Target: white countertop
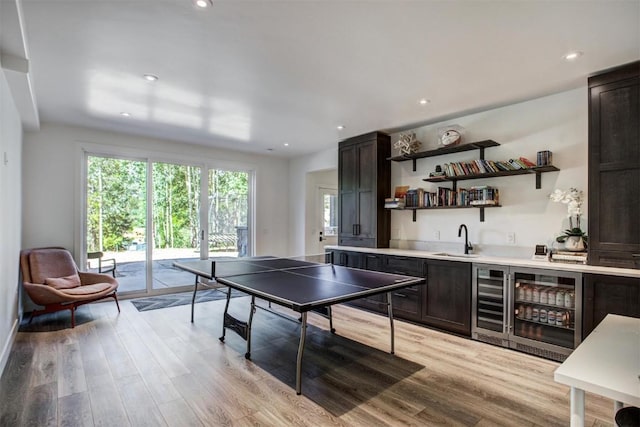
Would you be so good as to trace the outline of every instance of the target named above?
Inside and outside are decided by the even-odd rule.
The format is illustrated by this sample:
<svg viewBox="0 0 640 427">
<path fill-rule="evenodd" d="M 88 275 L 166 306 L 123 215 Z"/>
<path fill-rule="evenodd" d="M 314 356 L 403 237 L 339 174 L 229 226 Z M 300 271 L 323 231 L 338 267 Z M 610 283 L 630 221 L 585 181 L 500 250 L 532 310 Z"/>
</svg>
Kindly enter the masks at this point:
<svg viewBox="0 0 640 427">
<path fill-rule="evenodd" d="M 473 254 L 470 258 L 462 254 L 460 256 L 442 255 L 437 255 L 444 252 L 453 253 L 452 251 L 427 251 L 411 249 L 379 248 L 370 248 L 343 246 L 326 246 L 325 249 L 332 249 L 359 252 L 422 258 L 486 264 L 547 269 L 559 271 L 565 271 L 618 276 L 640 278 L 640 269 L 632 269 L 595 266 L 579 264 L 572 264 L 556 262 L 550 262 L 546 260 L 537 260 L 521 258 L 515 258 L 496 256 L 489 256 L 481 254 Z"/>
</svg>

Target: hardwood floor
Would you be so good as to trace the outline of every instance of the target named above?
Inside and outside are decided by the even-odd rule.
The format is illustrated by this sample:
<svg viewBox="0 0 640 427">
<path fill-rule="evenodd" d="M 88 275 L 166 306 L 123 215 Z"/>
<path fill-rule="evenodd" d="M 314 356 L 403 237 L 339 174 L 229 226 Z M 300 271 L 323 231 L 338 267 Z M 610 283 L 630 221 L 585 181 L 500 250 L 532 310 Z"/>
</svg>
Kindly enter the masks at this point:
<svg viewBox="0 0 640 427">
<path fill-rule="evenodd" d="M 80 307 L 75 330 L 69 328 L 68 312 L 39 317 L 23 332 L 19 332 L 0 384 L 0 426 L 258 426 L 394 426 L 398 425 L 495 426 L 569 426 L 569 388 L 553 382 L 553 373 L 558 363 L 396 321 L 396 355 L 389 355 L 389 319 L 345 306 L 334 307 L 334 324 L 338 334 L 330 334 L 326 319 L 310 313 L 303 372 L 302 397 L 295 394 L 295 360 L 300 325 L 259 309 L 255 315 L 251 361 L 244 360 L 245 342 L 231 331 L 223 345 L 219 340 L 224 300 L 197 304 L 195 324 L 189 323 L 189 305 L 139 313 L 129 301 L 122 301 L 119 316 L 112 301 Z M 610 426 L 613 402 L 587 393 L 586 426 Z M 232 299 L 232 314 L 248 314 L 248 298 Z"/>
</svg>

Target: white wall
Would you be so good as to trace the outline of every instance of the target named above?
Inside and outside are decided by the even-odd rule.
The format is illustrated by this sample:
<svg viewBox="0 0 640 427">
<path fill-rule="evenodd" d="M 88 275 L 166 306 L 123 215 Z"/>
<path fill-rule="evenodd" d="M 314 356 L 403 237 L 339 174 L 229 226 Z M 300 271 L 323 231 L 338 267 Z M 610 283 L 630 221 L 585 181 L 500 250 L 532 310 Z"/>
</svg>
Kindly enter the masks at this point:
<svg viewBox="0 0 640 427">
<path fill-rule="evenodd" d="M 514 254 L 531 255 L 535 244 L 551 244 L 556 236 L 566 227 L 566 206 L 548 201 L 548 195 L 556 188 L 575 187 L 587 192 L 587 139 L 588 135 L 587 102 L 587 88 L 578 89 L 458 118 L 415 129 L 418 139 L 423 142 L 421 150 L 437 148 L 437 129 L 447 124 L 458 124 L 466 129 L 465 139 L 468 143 L 491 138 L 502 145 L 485 150 L 485 159 L 502 160 L 523 156 L 535 162 L 537 151 L 552 150 L 554 163 L 561 171 L 542 174 L 542 189 L 535 190 L 535 174 L 459 182 L 459 187 L 488 184 L 499 188 L 502 208 L 485 209 L 485 222 L 479 222 L 479 211 L 475 209 L 417 211 L 417 222 L 412 222 L 411 212 L 392 211 L 391 238 L 395 246 L 419 248 L 434 245 L 462 245 L 462 241 L 457 235 L 459 225 L 464 222 L 469 228 L 469 237 L 478 249 L 487 251 L 496 250 Z M 292 228 L 290 249 L 301 252 L 305 243 L 305 212 L 300 205 L 306 172 L 337 167 L 337 141 L 336 149 L 292 160 L 290 167 L 290 193 L 297 195 L 291 199 L 290 215 Z M 392 189 L 399 184 L 435 190 L 437 185 L 423 181 L 437 164 L 478 159 L 478 150 L 418 160 L 416 173 L 412 171 L 412 162 L 392 162 Z M 506 245 L 508 231 L 515 233 L 515 245 Z M 398 134 L 391 134 L 392 144 L 398 140 Z M 434 239 L 437 231 L 441 239 Z M 393 156 L 399 152 L 392 148 Z"/>
<path fill-rule="evenodd" d="M 25 133 L 24 146 L 23 247 L 39 247 L 51 245 L 63 246 L 73 250 L 77 245 L 81 228 L 79 211 L 80 185 L 81 147 L 103 146 L 110 150 L 136 151 L 167 160 L 186 161 L 190 160 L 215 164 L 247 165 L 256 171 L 256 201 L 256 254 L 286 255 L 288 242 L 288 194 L 282 190 L 288 186 L 288 160 L 267 156 L 262 156 L 122 134 L 55 124 L 44 124 L 39 132 Z"/>
<path fill-rule="evenodd" d="M 305 241 L 308 234 L 306 222 L 306 213 L 307 209 L 314 209 L 311 207 L 307 207 L 307 192 L 306 188 L 307 174 L 310 172 L 322 171 L 330 169 L 337 169 L 338 153 L 337 141 L 335 148 L 316 153 L 311 155 L 299 157 L 291 160 L 289 166 L 289 180 L 288 185 L 290 198 L 289 215 L 289 255 L 301 255 L 306 253 Z"/>
<path fill-rule="evenodd" d="M 466 129 L 465 141 L 470 142 L 491 139 L 502 145 L 485 150 L 485 159 L 502 160 L 523 156 L 535 162 L 537 151 L 548 150 L 553 151 L 553 162 L 561 171 L 542 174 L 542 189 L 535 190 L 535 174 L 458 182 L 459 189 L 484 184 L 498 187 L 502 208 L 485 209 L 485 222 L 479 222 L 479 212 L 475 209 L 428 211 L 417 211 L 417 222 L 412 222 L 411 212 L 392 211 L 391 238 L 401 240 L 434 241 L 438 231 L 442 242 L 463 242 L 457 235 L 459 224 L 467 224 L 471 242 L 482 245 L 507 245 L 507 232 L 515 232 L 516 240 L 511 250 L 517 251 L 518 247 L 526 247 L 526 254 L 531 254 L 535 244 L 551 244 L 556 236 L 565 228 L 566 205 L 552 202 L 547 197 L 556 188 L 565 189 L 575 187 L 587 192 L 587 139 L 588 135 L 587 100 L 587 88 L 578 89 L 479 113 L 416 129 L 417 139 L 423 142 L 422 150 L 437 148 L 437 129 L 448 124 L 457 124 Z M 411 162 L 392 162 L 392 188 L 398 185 L 408 185 L 434 192 L 439 185 L 451 188 L 449 184 L 436 184 L 422 181 L 439 164 L 477 159 L 479 154 L 477 150 L 450 155 L 420 159 L 417 164 L 417 171 L 413 173 Z M 393 134 L 391 140 L 396 142 L 399 134 Z M 392 149 L 394 156 L 399 151 Z"/>
<path fill-rule="evenodd" d="M 19 263 L 21 216 L 21 182 L 22 128 L 20 118 L 12 97 L 4 72 L 0 69 L 0 353 L 0 374 L 4 369 L 18 325 L 19 311 L 18 299 L 19 293 Z"/>
</svg>

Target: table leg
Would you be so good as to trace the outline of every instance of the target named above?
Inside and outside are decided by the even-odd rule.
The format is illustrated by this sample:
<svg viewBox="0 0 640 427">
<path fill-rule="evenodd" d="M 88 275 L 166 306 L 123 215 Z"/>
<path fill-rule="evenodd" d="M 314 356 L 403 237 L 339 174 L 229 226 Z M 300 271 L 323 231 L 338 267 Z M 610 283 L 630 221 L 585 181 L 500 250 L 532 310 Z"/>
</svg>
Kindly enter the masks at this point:
<svg viewBox="0 0 640 427">
<path fill-rule="evenodd" d="M 194 321 L 194 310 L 196 295 L 198 287 L 199 280 L 199 276 L 195 274 L 195 279 L 194 290 L 192 298 L 191 307 L 191 323 L 195 322 Z"/>
<path fill-rule="evenodd" d="M 389 292 L 385 295 L 387 295 L 387 307 L 390 324 L 390 328 L 391 350 L 390 354 L 394 354 L 394 349 L 395 351 L 394 344 L 394 326 L 393 315 L 392 298 L 392 294 L 393 293 Z"/>
<path fill-rule="evenodd" d="M 571 387 L 570 399 L 571 409 L 571 414 L 570 427 L 584 427 L 585 397 L 584 391 L 575 387 Z"/>
<path fill-rule="evenodd" d="M 302 365 L 302 361 L 303 355 L 306 336 L 307 320 L 307 312 L 303 312 L 301 315 L 301 332 L 298 351 L 297 355 L 296 376 L 296 391 L 297 395 L 301 395 L 301 385 Z"/>
<path fill-rule="evenodd" d="M 227 315 L 231 297 L 231 289 L 229 286 L 227 289 L 227 295 L 225 307 L 223 315 L 222 330 L 222 336 L 218 339 L 222 342 L 224 342 L 226 333 L 225 320 Z"/>
<path fill-rule="evenodd" d="M 247 324 L 247 351 L 245 355 L 245 359 L 250 359 L 251 355 L 251 331 L 253 315 L 254 315 L 256 309 L 255 306 L 255 296 L 251 296 L 251 305 L 249 317 Z"/>
<path fill-rule="evenodd" d="M 335 333 L 335 329 L 333 326 L 332 310 L 331 306 L 328 306 L 327 308 L 329 320 L 330 331 L 331 333 Z"/>
<path fill-rule="evenodd" d="M 618 411 L 623 408 L 624 404 L 622 403 L 624 402 L 614 401 L 614 405 L 613 418 L 613 423 L 614 427 L 616 426 L 615 417 Z"/>
</svg>

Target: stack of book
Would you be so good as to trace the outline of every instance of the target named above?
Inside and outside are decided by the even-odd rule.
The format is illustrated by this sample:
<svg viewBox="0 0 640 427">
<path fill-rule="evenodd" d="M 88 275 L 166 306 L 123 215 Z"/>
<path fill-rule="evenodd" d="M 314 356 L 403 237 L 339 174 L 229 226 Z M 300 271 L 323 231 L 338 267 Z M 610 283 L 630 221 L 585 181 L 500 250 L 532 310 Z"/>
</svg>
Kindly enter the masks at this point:
<svg viewBox="0 0 640 427">
<path fill-rule="evenodd" d="M 512 171 L 522 169 L 528 169 L 536 166 L 534 163 L 523 157 L 516 159 L 511 159 L 503 161 L 497 161 L 480 159 L 468 162 L 445 163 L 442 168 L 446 177 L 457 176 L 474 175 L 489 174 L 504 171 Z M 431 177 L 436 178 L 439 176 L 432 172 Z"/>
<path fill-rule="evenodd" d="M 571 263 L 578 264 L 586 264 L 587 260 L 587 251 L 582 252 L 566 251 L 559 250 L 550 253 L 549 259 L 553 262 Z"/>
<path fill-rule="evenodd" d="M 393 197 L 395 198 L 386 198 L 385 201 L 385 208 L 396 209 L 401 209 L 405 207 L 405 199 L 403 198 L 397 198 Z"/>
<path fill-rule="evenodd" d="M 434 200 L 438 203 L 431 204 L 434 206 L 476 206 L 499 205 L 499 192 L 497 188 L 486 186 L 476 186 L 469 189 L 462 188 L 455 190 L 447 188 L 439 187 L 436 199 Z"/>
</svg>

